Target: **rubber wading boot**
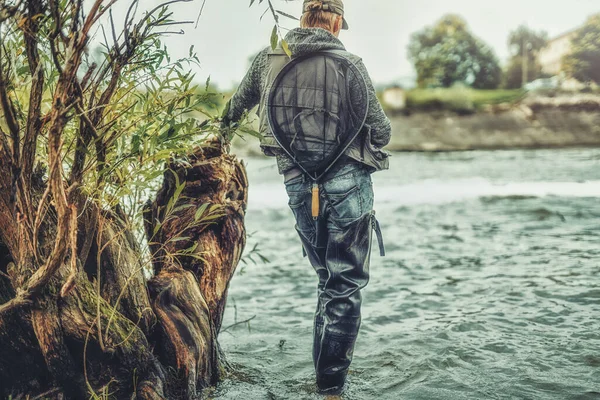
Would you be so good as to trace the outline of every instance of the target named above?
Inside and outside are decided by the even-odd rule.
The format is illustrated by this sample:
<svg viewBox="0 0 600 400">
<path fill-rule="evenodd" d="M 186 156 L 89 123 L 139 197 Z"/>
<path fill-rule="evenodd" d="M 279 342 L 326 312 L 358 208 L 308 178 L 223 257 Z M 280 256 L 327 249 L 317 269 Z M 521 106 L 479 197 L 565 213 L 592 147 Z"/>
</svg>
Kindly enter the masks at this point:
<svg viewBox="0 0 600 400">
<path fill-rule="evenodd" d="M 323 321 L 322 334 L 315 363 L 318 387 L 323 392 L 331 394 L 341 391 L 344 385 L 349 367 L 352 360 L 353 351 L 361 320 L 360 314 L 361 300 L 360 290 L 367 285 L 369 277 L 369 265 L 371 246 L 373 213 L 368 213 L 346 226 L 343 230 L 333 229 L 329 230 L 325 258 L 326 269 L 328 273 L 319 301 L 323 308 Z"/>
<path fill-rule="evenodd" d="M 316 369 L 316 363 L 320 347 L 322 336 L 324 319 L 323 314 L 323 306 L 321 302 L 321 295 L 323 291 L 325 283 L 328 277 L 328 273 L 325 267 L 325 257 L 326 247 L 315 247 L 311 242 L 296 226 L 296 228 L 302 243 L 304 252 L 317 274 L 319 282 L 318 281 L 317 298 L 317 306 L 314 319 L 313 342 L 313 346 L 312 350 L 313 356 L 313 361 Z"/>
</svg>

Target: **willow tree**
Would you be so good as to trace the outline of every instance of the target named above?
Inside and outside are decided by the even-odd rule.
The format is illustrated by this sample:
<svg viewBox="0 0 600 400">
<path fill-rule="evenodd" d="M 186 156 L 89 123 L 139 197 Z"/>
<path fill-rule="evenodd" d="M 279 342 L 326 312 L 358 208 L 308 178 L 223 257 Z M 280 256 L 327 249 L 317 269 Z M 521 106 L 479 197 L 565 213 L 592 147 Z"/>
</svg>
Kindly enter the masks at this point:
<svg viewBox="0 0 600 400">
<path fill-rule="evenodd" d="M 84 5 L 84 0 L 0 0 L 0 397 L 86 398 L 104 395 L 115 398 L 170 399 L 196 397 L 199 389 L 216 381 L 222 369 L 217 341 L 229 282 L 245 245 L 244 219 L 247 181 L 243 166 L 227 152 L 232 130 L 220 131 L 217 117 L 201 111 L 216 95 L 195 86 L 188 66 L 198 60 L 191 50 L 188 58 L 172 61 L 160 39 L 163 34 L 180 30 L 166 6 L 188 0 L 173 0 L 140 14 L 137 0 L 130 2 L 127 14 L 116 19 L 110 11 L 116 0 L 95 0 Z M 90 51 L 92 33 L 103 40 L 100 52 Z"/>
</svg>

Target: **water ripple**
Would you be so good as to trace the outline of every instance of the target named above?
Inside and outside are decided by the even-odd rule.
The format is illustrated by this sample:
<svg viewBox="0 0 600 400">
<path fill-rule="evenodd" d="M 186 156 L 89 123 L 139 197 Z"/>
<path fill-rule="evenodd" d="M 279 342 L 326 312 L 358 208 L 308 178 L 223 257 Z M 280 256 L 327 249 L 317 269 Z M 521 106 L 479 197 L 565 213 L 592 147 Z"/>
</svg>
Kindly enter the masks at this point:
<svg viewBox="0 0 600 400">
<path fill-rule="evenodd" d="M 522 151 L 431 154 L 395 154 L 391 171 L 374 175 L 377 212 L 381 220 L 388 252 L 387 258 L 372 257 L 371 281 L 364 293 L 363 321 L 344 399 L 582 399 L 600 399 L 600 202 L 600 150 Z M 256 316 L 250 323 L 233 326 L 219 340 L 233 367 L 232 375 L 216 388 L 206 390 L 207 399 L 320 399 L 315 390 L 310 349 L 317 280 L 310 265 L 303 259 L 281 182 L 270 160 L 253 159 L 248 162 L 251 185 L 247 227 L 256 234 L 249 238 L 249 248 L 257 241 L 270 264 L 248 265 L 232 279 L 224 326 Z"/>
</svg>

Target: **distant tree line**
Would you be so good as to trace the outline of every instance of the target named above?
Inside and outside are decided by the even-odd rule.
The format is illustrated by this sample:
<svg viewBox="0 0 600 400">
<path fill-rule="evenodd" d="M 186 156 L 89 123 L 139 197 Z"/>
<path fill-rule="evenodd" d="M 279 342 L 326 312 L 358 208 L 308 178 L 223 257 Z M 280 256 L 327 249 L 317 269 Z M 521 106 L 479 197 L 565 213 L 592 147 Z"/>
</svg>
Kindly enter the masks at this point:
<svg viewBox="0 0 600 400">
<path fill-rule="evenodd" d="M 564 68 L 566 73 L 580 81 L 585 82 L 593 82 L 600 85 L 600 13 L 589 18 L 585 24 L 576 33 L 572 41 L 572 52 L 563 59 Z"/>
<path fill-rule="evenodd" d="M 477 89 L 495 89 L 499 87 L 514 89 L 522 87 L 525 83 L 550 76 L 543 72 L 539 59 L 540 51 L 548 44 L 548 36 L 546 32 L 537 32 L 523 25 L 511 32 L 508 41 L 511 57 L 503 71 L 501 67 L 498 58 L 490 46 L 474 35 L 463 18 L 457 15 L 450 14 L 444 16 L 433 25 L 413 34 L 408 47 L 408 56 L 415 67 L 417 74 L 417 83 L 420 88 L 437 87 L 450 87 L 457 84 L 465 85 Z M 565 57 L 563 64 L 564 73 L 581 81 L 600 83 L 600 14 L 588 19 L 585 25 L 577 31 L 572 41 L 572 52 Z"/>
<path fill-rule="evenodd" d="M 417 82 L 420 87 L 449 87 L 458 82 L 480 89 L 493 89 L 499 86 L 501 79 L 501 69 L 497 58 L 492 49 L 469 31 L 466 21 L 462 17 L 455 15 L 445 15 L 435 25 L 413 34 L 409 46 L 409 58 L 414 64 L 417 71 Z"/>
</svg>

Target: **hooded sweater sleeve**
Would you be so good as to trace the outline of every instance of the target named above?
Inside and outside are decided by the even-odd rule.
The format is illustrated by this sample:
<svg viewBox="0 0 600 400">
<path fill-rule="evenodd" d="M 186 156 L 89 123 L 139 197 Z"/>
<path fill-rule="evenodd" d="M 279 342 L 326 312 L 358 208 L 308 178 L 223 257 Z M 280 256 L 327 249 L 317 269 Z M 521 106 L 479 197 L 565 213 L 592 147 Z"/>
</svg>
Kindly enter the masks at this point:
<svg viewBox="0 0 600 400">
<path fill-rule="evenodd" d="M 262 50 L 255 58 L 250 68 L 240 84 L 236 92 L 231 99 L 229 105 L 229 109 L 225 119 L 229 122 L 237 122 L 242 116 L 245 111 L 249 111 L 259 104 L 261 96 L 261 80 L 267 58 L 267 50 Z"/>
<path fill-rule="evenodd" d="M 391 124 L 384 111 L 378 98 L 367 69 L 361 60 L 357 65 L 365 80 L 367 87 L 369 99 L 369 108 L 365 124 L 366 122 L 371 128 L 371 142 L 375 147 L 382 148 L 390 142 L 391 136 Z"/>
</svg>

